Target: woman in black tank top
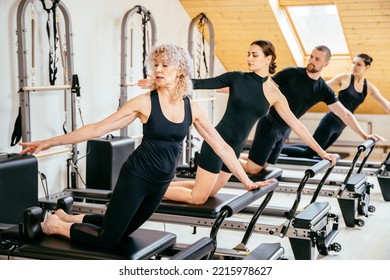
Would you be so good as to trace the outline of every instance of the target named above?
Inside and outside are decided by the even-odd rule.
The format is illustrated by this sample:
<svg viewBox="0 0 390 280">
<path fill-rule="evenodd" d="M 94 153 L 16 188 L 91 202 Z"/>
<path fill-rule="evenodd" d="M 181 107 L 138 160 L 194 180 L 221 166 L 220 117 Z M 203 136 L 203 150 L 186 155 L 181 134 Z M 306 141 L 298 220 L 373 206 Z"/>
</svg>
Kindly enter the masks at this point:
<svg viewBox="0 0 390 280">
<path fill-rule="evenodd" d="M 168 186 L 175 174 L 177 161 L 182 149 L 182 144 L 192 123 L 200 134 L 223 160 L 229 168 L 245 185 L 249 189 L 255 189 L 261 187 L 263 183 L 253 183 L 248 177 L 242 168 L 232 148 L 223 140 L 200 107 L 186 96 L 192 89 L 192 83 L 190 79 L 192 72 L 192 62 L 188 52 L 181 48 L 170 44 L 166 44 L 155 48 L 150 52 L 149 59 L 150 66 L 154 74 L 154 81 L 156 90 L 136 97 L 130 100 L 116 112 L 101 121 L 87 125 L 67 134 L 40 141 L 20 143 L 24 148 L 22 154 L 28 153 L 33 154 L 46 150 L 54 146 L 73 144 L 88 140 L 122 128 L 131 124 L 134 120 L 139 119 L 143 125 L 143 138 L 141 143 L 129 157 L 122 167 L 105 215 L 92 214 L 82 215 L 69 215 L 60 209 L 40 224 L 45 234 L 57 234 L 71 239 L 80 242 L 106 248 L 117 245 L 123 237 L 128 236 L 144 223 L 155 211 L 162 199 Z"/>
<path fill-rule="evenodd" d="M 366 71 L 370 68 L 373 60 L 369 55 L 362 53 L 355 56 L 352 65 L 352 74 L 346 73 L 340 74 L 326 82 L 331 88 L 338 88 L 339 92 L 338 96 L 339 100 L 347 109 L 353 113 L 364 101 L 367 96 L 371 96 L 386 112 L 390 114 L 390 102 L 383 97 L 378 89 L 365 78 Z M 321 146 L 325 150 L 331 146 L 339 137 L 342 133 L 346 126 L 341 119 L 331 112 L 328 112 L 321 120 L 313 135 L 314 138 Z M 299 157 L 312 158 L 318 154 L 305 144 L 287 144 L 283 148 L 281 153 L 293 157 Z"/>
</svg>

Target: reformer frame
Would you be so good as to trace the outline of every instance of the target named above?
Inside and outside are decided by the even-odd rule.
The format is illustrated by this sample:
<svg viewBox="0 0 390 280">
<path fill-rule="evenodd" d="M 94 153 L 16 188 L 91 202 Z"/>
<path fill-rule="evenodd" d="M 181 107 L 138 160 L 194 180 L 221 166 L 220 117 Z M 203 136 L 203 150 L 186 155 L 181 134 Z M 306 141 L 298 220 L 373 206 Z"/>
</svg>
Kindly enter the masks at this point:
<svg viewBox="0 0 390 280">
<path fill-rule="evenodd" d="M 341 246 L 337 243 L 331 243 L 337 234 L 338 226 L 338 216 L 330 212 L 331 208 L 328 202 L 315 202 L 322 188 L 334 166 L 330 167 L 329 161 L 324 160 L 307 169 L 304 176 L 300 181 L 299 187 L 295 190 L 296 196 L 293 206 L 290 209 L 285 207 L 272 207 L 268 206 L 263 209 L 262 216 L 274 217 L 286 219 L 283 224 L 277 223 L 263 223 L 259 220 L 253 230 L 253 232 L 271 235 L 278 235 L 281 237 L 288 237 L 296 259 L 314 259 L 316 247 L 320 254 L 327 255 L 329 251 L 341 251 Z M 314 193 L 310 204 L 302 211 L 298 210 L 298 206 L 300 202 L 302 194 L 308 180 L 327 169 L 316 189 Z M 185 224 L 196 226 L 212 226 L 212 222 L 202 219 L 194 220 L 189 220 L 188 217 L 178 217 L 167 220 L 170 222 L 179 222 Z M 242 230 L 247 225 L 239 220 L 235 220 L 233 217 L 224 221 L 223 227 L 233 230 Z M 247 213 L 251 215 L 258 209 L 259 205 L 249 205 L 241 210 L 242 213 Z M 238 187 L 237 182 L 229 182 L 225 188 L 227 188 L 233 184 L 236 189 Z M 263 175 L 272 174 L 272 171 L 279 175 L 278 168 L 269 172 L 264 172 Z M 167 217 L 160 217 L 160 220 L 168 219 Z M 275 191 L 280 188 L 279 184 Z M 180 215 L 178 210 L 177 215 Z"/>
<path fill-rule="evenodd" d="M 329 180 L 325 181 L 326 186 L 319 194 L 324 196 L 337 198 L 345 223 L 347 227 L 353 227 L 357 226 L 362 227 L 365 223 L 363 219 L 357 217 L 357 214 L 363 216 L 368 217 L 368 213 L 372 213 L 375 212 L 375 207 L 369 204 L 370 200 L 370 190 L 375 186 L 367 181 L 367 174 L 363 173 L 362 171 L 368 158 L 375 147 L 376 141 L 371 140 L 367 140 L 359 146 L 346 176 L 342 181 Z M 282 176 L 280 178 L 281 184 L 277 191 L 284 192 L 296 192 L 296 186 L 288 183 L 296 183 L 300 180 L 294 177 Z M 306 188 L 303 193 L 306 194 L 313 194 L 315 188 Z M 356 168 L 359 158 L 364 151 L 366 153 L 358 168 Z M 319 180 L 314 178 L 308 181 L 310 184 L 318 184 Z"/>
<path fill-rule="evenodd" d="M 263 198 L 263 202 L 257 209 L 253 215 L 253 221 L 241 228 L 245 230 L 245 234 L 240 245 L 233 249 L 227 249 L 218 247 L 211 253 L 208 258 L 219 257 L 226 257 L 238 259 L 245 259 L 248 255 L 248 249 L 245 247 L 256 225 L 256 220 L 268 203 L 272 196 L 277 185 L 277 181 L 272 184 L 257 190 L 245 193 L 241 195 L 227 194 L 220 193 L 214 198 L 210 199 L 203 205 L 188 205 L 171 201 L 163 201 L 160 205 L 155 214 L 153 214 L 150 220 L 155 221 L 161 215 L 170 217 L 171 221 L 180 223 L 181 219 L 188 221 L 199 218 L 208 220 L 207 226 L 211 226 L 209 237 L 216 243 L 217 235 L 220 229 L 225 227 L 227 217 L 231 217 L 256 200 Z M 104 214 L 106 209 L 106 203 L 109 202 L 111 191 L 87 189 L 88 190 L 81 189 L 77 190 L 73 189 L 65 189 L 64 191 L 52 195 L 48 198 L 41 198 L 39 201 L 41 207 L 49 211 L 55 209 L 58 200 L 70 197 L 74 198 L 73 213 L 97 213 Z M 255 249 L 254 248 L 252 257 L 263 259 L 277 259 L 282 258 L 284 251 L 279 242 L 271 244 L 263 244 Z M 185 249 L 188 244 L 176 244 L 175 247 L 179 250 Z M 180 212 L 180 215 L 168 214 Z"/>
</svg>

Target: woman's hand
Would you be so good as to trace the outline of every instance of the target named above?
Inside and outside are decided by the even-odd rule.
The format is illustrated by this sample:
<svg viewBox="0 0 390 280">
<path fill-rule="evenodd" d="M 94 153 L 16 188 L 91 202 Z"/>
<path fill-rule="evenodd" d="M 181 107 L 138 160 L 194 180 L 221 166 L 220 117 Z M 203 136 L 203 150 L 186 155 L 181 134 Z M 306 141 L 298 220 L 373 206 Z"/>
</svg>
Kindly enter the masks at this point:
<svg viewBox="0 0 390 280">
<path fill-rule="evenodd" d="M 371 134 L 366 136 L 366 140 L 371 140 L 369 139 L 376 141 L 381 141 L 385 143 L 387 142 L 387 139 L 381 136 L 382 135 L 375 134 Z"/>
<path fill-rule="evenodd" d="M 143 89 L 151 89 L 151 88 L 154 84 L 155 78 L 156 77 L 149 74 L 146 75 L 150 78 L 138 80 L 137 85 L 139 87 Z"/>
<path fill-rule="evenodd" d="M 252 182 L 248 184 L 245 184 L 245 188 L 249 191 L 250 191 L 264 187 L 270 185 L 272 183 L 277 182 L 277 180 L 275 179 L 271 179 L 263 181 Z"/>
<path fill-rule="evenodd" d="M 43 141 L 25 142 L 20 142 L 19 145 L 25 147 L 20 153 L 21 154 L 27 154 L 34 155 L 40 152 L 48 149 L 54 146 L 48 141 L 50 140 L 47 140 Z"/>
<path fill-rule="evenodd" d="M 337 156 L 338 155 L 334 154 L 327 153 L 326 152 L 320 156 L 322 157 L 320 158 L 328 160 L 331 162 L 331 166 L 334 166 L 337 162 Z"/>
</svg>

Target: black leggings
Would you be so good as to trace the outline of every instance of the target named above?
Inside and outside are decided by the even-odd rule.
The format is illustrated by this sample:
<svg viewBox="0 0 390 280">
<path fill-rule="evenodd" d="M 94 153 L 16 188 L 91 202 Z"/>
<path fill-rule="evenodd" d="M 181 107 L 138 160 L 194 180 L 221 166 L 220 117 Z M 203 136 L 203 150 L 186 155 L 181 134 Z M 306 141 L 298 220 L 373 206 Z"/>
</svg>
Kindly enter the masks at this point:
<svg viewBox="0 0 390 280">
<path fill-rule="evenodd" d="M 93 245 L 104 248 L 112 247 L 118 244 L 122 238 L 125 238 L 136 230 L 154 213 L 161 201 L 168 187 L 169 183 L 154 183 L 142 179 L 130 172 L 125 162 L 120 171 L 119 177 L 108 206 L 105 215 L 97 214 L 89 214 L 84 216 L 83 223 L 76 223 L 71 226 L 70 233 L 71 239 L 77 241 Z"/>
<path fill-rule="evenodd" d="M 346 125 L 336 116 L 332 113 L 327 113 L 321 120 L 318 126 L 313 135 L 313 137 L 321 147 L 325 150 L 331 146 L 339 137 L 342 133 Z M 318 154 L 305 144 L 286 144 L 283 148 L 281 153 L 293 157 L 297 157 L 312 158 Z"/>
</svg>

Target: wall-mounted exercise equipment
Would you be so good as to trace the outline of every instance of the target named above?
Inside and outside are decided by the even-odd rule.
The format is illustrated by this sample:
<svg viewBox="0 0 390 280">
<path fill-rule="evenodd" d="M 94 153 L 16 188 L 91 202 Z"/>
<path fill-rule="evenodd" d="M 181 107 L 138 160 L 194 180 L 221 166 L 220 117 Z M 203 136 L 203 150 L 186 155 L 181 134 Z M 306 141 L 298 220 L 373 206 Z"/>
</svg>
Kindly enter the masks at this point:
<svg viewBox="0 0 390 280">
<path fill-rule="evenodd" d="M 156 31 L 155 22 L 151 12 L 144 7 L 136 4 L 133 8 L 126 12 L 122 20 L 121 33 L 121 78 L 120 89 L 119 108 L 123 106 L 128 100 L 128 87 L 137 85 L 136 84 L 133 79 L 134 55 L 134 48 L 135 42 L 134 37 L 135 29 L 133 21 L 134 15 L 138 14 L 141 18 L 142 46 L 142 70 L 143 78 L 147 78 L 146 67 L 145 63 L 148 51 L 156 44 Z M 128 136 L 127 127 L 120 130 L 120 136 Z"/>
<path fill-rule="evenodd" d="M 195 78 L 198 79 L 213 77 L 214 73 L 214 29 L 211 22 L 204 13 L 200 13 L 190 21 L 188 33 L 188 50 L 194 62 L 194 70 Z M 199 98 L 199 96 L 191 96 L 194 101 L 201 102 L 209 102 L 208 110 L 211 121 L 213 121 L 214 107 L 214 91 L 207 91 L 208 96 L 205 98 Z M 193 154 L 193 136 L 190 129 L 186 139 L 186 149 L 185 162 L 191 165 L 194 157 Z M 208 33 L 208 43 L 209 47 L 207 50 L 206 38 Z"/>
<path fill-rule="evenodd" d="M 76 108 L 79 104 L 80 92 L 80 87 L 77 75 L 74 75 L 72 35 L 73 37 L 71 19 L 68 10 L 61 0 L 51 0 L 51 6 L 49 6 L 50 1 L 40 0 L 21 0 L 17 10 L 17 41 L 19 96 L 19 115 L 15 124 L 15 130 L 12 137 L 11 145 L 16 145 L 21 138 L 24 141 L 31 141 L 31 110 L 30 94 L 45 91 L 58 91 L 64 93 L 64 102 L 65 120 L 63 126 L 64 133 L 67 133 L 67 127 L 68 111 L 70 111 L 70 128 L 72 131 L 77 129 L 76 118 Z M 46 32 L 48 37 L 49 49 L 49 73 L 48 71 L 50 85 L 37 85 L 36 76 L 37 74 L 35 54 L 37 48 L 36 44 L 38 31 L 36 27 L 37 12 L 36 8 L 39 3 L 41 3 L 48 16 L 46 26 Z M 77 187 L 76 175 L 77 171 L 75 165 L 77 161 L 77 145 L 72 145 L 69 162 L 72 161 L 70 174 L 68 174 L 68 188 L 71 182 L 72 187 Z M 58 63 L 60 60 L 63 68 L 63 85 L 55 85 L 58 80 Z M 29 4 L 31 7 L 31 29 L 30 34 L 26 20 L 27 16 L 26 14 Z M 28 38 L 32 41 L 30 50 L 27 45 Z M 62 34 L 60 23 L 64 23 L 64 34 Z M 31 66 L 31 77 L 29 77 L 28 66 Z"/>
</svg>

